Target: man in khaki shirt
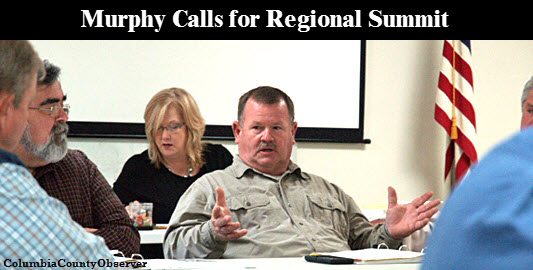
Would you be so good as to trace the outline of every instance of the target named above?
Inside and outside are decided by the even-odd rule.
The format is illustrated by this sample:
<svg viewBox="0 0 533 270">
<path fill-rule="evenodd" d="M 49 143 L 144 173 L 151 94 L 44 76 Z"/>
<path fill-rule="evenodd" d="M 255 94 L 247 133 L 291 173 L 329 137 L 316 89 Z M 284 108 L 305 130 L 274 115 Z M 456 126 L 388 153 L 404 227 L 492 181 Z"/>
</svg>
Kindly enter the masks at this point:
<svg viewBox="0 0 533 270">
<path fill-rule="evenodd" d="M 290 160 L 297 124 L 294 120 L 294 106 L 290 98 L 278 89 L 270 87 L 259 87 L 246 93 L 240 98 L 238 112 L 239 120 L 233 123 L 235 141 L 239 146 L 239 154 L 228 168 L 205 175 L 196 181 L 179 200 L 165 237 L 164 250 L 166 258 L 235 258 L 258 257 L 288 257 L 301 256 L 314 252 L 328 252 L 371 247 L 384 242 L 391 248 L 399 247 L 402 239 L 426 225 L 438 209 L 439 200 L 425 203 L 433 194 L 429 192 L 404 205 L 397 204 L 396 190 L 389 186 L 389 207 L 385 223 L 374 226 L 364 217 L 352 198 L 335 185 L 318 176 L 304 172 Z"/>
</svg>

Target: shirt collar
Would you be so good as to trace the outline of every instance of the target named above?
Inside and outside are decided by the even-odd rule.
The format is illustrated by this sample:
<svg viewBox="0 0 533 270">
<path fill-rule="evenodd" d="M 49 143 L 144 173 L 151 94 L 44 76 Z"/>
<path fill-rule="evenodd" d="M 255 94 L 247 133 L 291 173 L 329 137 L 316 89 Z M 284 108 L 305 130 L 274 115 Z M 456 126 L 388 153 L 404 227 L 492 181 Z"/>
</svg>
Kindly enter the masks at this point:
<svg viewBox="0 0 533 270">
<path fill-rule="evenodd" d="M 34 174 L 33 172 L 35 179 L 37 179 L 40 183 L 40 181 L 42 178 L 44 176 L 48 174 L 54 174 L 55 177 L 53 177 L 59 180 L 57 181 L 62 181 L 62 180 L 59 176 L 58 178 L 57 172 L 56 163 L 49 163 L 49 164 L 39 167 L 34 168 Z"/>
<path fill-rule="evenodd" d="M 21 166 L 26 167 L 22 161 L 18 158 L 18 156 L 11 152 L 5 151 L 7 150 L 0 149 L 0 163 L 12 163 Z"/>
<path fill-rule="evenodd" d="M 239 179 L 243 177 L 246 172 L 250 170 L 257 174 L 260 174 L 272 179 L 277 180 L 281 179 L 284 175 L 295 173 L 300 177 L 305 180 L 309 179 L 309 176 L 305 173 L 302 172 L 300 167 L 291 161 L 290 162 L 286 171 L 282 175 L 278 176 L 274 176 L 260 171 L 247 165 L 240 157 L 238 153 L 234 158 L 232 166 L 231 166 L 234 176 Z"/>
</svg>

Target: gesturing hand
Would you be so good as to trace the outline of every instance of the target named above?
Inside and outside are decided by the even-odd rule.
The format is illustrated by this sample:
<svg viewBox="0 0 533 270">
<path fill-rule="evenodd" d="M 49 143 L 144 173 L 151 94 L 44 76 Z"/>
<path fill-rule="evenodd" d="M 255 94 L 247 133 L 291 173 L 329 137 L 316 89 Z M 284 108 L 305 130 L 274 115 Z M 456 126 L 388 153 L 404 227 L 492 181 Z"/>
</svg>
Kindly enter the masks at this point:
<svg viewBox="0 0 533 270">
<path fill-rule="evenodd" d="M 222 240 L 227 241 L 234 240 L 242 237 L 247 234 L 247 229 L 242 229 L 238 230 L 241 226 L 239 222 L 231 222 L 232 220 L 231 213 L 226 203 L 224 191 L 221 187 L 216 187 L 216 204 L 213 209 L 211 219 L 211 223 L 217 237 Z"/>
<path fill-rule="evenodd" d="M 395 189 L 389 186 L 388 191 L 388 207 L 386 219 L 386 225 L 389 232 L 395 239 L 402 239 L 410 235 L 415 231 L 420 229 L 429 223 L 430 219 L 438 210 L 438 205 L 440 204 L 440 200 L 436 200 L 426 203 L 433 195 L 433 192 L 428 192 L 421 196 L 415 199 L 410 203 L 405 205 L 397 204 L 397 195 Z"/>
</svg>

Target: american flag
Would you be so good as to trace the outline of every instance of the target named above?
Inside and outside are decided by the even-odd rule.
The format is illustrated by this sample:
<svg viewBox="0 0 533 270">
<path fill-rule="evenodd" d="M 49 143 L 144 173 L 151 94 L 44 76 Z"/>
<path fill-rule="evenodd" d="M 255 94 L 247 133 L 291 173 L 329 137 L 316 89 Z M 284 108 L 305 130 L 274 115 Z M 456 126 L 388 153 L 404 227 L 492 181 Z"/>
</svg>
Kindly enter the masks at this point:
<svg viewBox="0 0 533 270">
<path fill-rule="evenodd" d="M 448 145 L 445 160 L 445 173 L 444 177 L 446 181 L 450 180 L 453 185 L 458 184 L 468 171 L 471 165 L 477 162 L 478 158 L 476 148 L 476 121 L 473 100 L 474 95 L 472 70 L 471 65 L 471 51 L 470 40 L 446 40 L 444 43 L 442 63 L 438 83 L 438 88 L 435 107 L 435 119 L 446 131 L 448 135 L 447 139 Z"/>
</svg>

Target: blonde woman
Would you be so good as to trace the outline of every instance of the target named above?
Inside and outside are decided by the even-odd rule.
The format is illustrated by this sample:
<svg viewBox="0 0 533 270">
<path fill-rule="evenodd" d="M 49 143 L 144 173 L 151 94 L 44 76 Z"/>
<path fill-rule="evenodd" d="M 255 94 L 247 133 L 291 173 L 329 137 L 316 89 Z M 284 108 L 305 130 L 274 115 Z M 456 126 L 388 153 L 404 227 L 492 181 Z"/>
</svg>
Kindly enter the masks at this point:
<svg viewBox="0 0 533 270">
<path fill-rule="evenodd" d="M 125 164 L 113 188 L 122 202 L 126 205 L 133 201 L 153 202 L 153 223 L 168 223 L 180 197 L 194 181 L 203 175 L 212 171 L 225 168 L 232 163 L 233 157 L 229 151 L 221 145 L 206 143 L 201 141 L 205 128 L 205 122 L 193 97 L 185 90 L 178 88 L 169 88 L 156 93 L 148 103 L 144 114 L 145 130 L 149 144 L 148 149 L 129 158 Z M 150 257 L 147 253 L 145 257 Z"/>
</svg>

